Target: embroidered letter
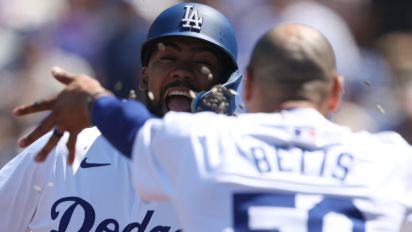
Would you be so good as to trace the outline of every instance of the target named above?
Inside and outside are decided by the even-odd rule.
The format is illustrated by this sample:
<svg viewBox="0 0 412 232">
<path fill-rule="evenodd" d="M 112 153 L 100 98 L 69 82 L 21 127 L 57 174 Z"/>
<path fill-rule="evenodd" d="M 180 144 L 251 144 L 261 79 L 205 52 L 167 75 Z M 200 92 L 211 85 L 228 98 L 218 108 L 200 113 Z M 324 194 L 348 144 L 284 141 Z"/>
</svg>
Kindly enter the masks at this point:
<svg viewBox="0 0 412 232">
<path fill-rule="evenodd" d="M 185 14 L 183 19 L 181 21 L 185 23 L 182 25 L 184 28 L 195 29 L 200 30 L 202 25 L 203 19 L 198 17 L 198 12 L 197 10 L 193 10 L 192 11 L 193 7 L 192 5 L 185 5 Z"/>
</svg>

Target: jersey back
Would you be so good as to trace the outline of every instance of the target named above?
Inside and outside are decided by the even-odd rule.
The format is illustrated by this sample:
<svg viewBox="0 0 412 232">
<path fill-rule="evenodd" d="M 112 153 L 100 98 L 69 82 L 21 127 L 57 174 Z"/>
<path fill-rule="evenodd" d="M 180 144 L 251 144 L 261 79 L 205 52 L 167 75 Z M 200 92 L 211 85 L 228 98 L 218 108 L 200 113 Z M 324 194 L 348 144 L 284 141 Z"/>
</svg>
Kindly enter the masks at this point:
<svg viewBox="0 0 412 232">
<path fill-rule="evenodd" d="M 297 109 L 275 114 L 248 114 L 233 118 L 206 113 L 200 114 L 194 117 L 180 114 L 170 114 L 161 122 L 155 121 L 143 128 L 136 142 L 134 158 L 134 182 L 138 191 L 147 196 L 161 196 L 171 199 L 178 211 L 184 228 L 189 231 L 234 231 L 238 232 L 257 231 L 309 231 L 343 231 L 347 232 L 398 231 L 411 206 L 411 172 L 408 167 L 411 162 L 411 151 L 408 144 L 395 133 L 370 134 L 365 132 L 353 133 L 348 129 L 331 123 L 314 110 L 304 109 Z M 157 185 L 144 183 L 149 179 L 156 180 Z M 145 178 L 138 177 L 142 172 L 149 173 Z"/>
</svg>

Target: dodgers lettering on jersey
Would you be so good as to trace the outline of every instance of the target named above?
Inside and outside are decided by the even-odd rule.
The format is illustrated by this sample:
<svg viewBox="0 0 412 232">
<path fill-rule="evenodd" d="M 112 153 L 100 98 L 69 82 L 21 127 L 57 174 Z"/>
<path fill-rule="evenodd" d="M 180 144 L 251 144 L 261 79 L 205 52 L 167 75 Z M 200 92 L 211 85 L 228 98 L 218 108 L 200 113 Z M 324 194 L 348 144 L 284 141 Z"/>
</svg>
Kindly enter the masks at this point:
<svg viewBox="0 0 412 232">
<path fill-rule="evenodd" d="M 155 212 L 154 210 L 147 210 L 145 215 L 141 222 L 132 222 L 128 224 L 124 228 L 120 228 L 119 222 L 113 218 L 107 218 L 100 222 L 96 222 L 96 213 L 92 205 L 88 202 L 79 197 L 64 197 L 64 198 L 57 200 L 52 206 L 50 215 L 52 220 L 56 220 L 60 217 L 60 221 L 58 225 L 58 230 L 52 230 L 52 232 L 56 231 L 62 232 L 67 231 L 68 226 L 73 223 L 71 219 L 75 211 L 83 213 L 84 217 L 83 221 L 75 220 L 78 227 L 77 231 L 92 231 L 92 228 L 97 228 L 93 231 L 99 232 L 110 231 L 116 232 L 118 231 L 127 232 L 135 231 L 144 232 L 172 232 L 171 226 L 155 225 L 151 228 L 147 228 Z M 63 208 L 62 205 L 66 205 L 64 204 L 68 203 L 66 210 L 56 210 Z M 174 231 L 177 232 L 181 232 L 180 228 L 179 230 Z"/>
<path fill-rule="evenodd" d="M 145 201 L 132 189 L 129 161 L 121 155 L 102 137 L 96 127 L 80 132 L 76 147 L 76 158 L 73 166 L 67 166 L 67 151 L 66 147 L 67 135 L 65 135 L 44 163 L 39 164 L 33 161 L 33 157 L 49 138 L 50 134 L 37 141 L 0 170 L 0 208 L 5 212 L 0 218 L 0 231 L 17 232 L 25 231 L 40 232 L 70 232 L 74 231 L 87 232 L 91 231 L 148 232 L 181 232 L 175 211 L 168 202 Z"/>
<path fill-rule="evenodd" d="M 175 205 L 180 217 L 183 228 L 188 231 L 206 232 L 215 231 L 250 232 L 254 231 L 309 232 L 335 231 L 352 232 L 399 231 L 405 217 L 412 209 L 412 149 L 399 135 L 393 133 L 371 134 L 365 132 L 353 133 L 347 128 L 333 124 L 313 109 L 295 109 L 279 113 L 265 114 L 247 114 L 231 117 L 206 112 L 193 115 L 182 113 L 168 113 L 163 120 L 157 119 L 150 120 L 141 128 L 134 144 L 133 161 L 133 182 L 136 189 L 145 198 L 168 199 Z"/>
</svg>

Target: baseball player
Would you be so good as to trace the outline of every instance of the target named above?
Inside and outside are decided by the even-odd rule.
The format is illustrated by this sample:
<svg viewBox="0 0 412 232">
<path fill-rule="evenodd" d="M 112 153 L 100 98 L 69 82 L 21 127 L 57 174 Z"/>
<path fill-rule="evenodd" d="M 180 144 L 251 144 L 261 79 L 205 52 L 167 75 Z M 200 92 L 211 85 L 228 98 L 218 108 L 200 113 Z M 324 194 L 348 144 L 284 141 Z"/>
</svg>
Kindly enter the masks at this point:
<svg viewBox="0 0 412 232">
<path fill-rule="evenodd" d="M 14 232 L 31 231 L 35 232 L 64 231 L 70 232 L 79 231 L 109 231 L 170 232 L 181 231 L 176 214 L 167 202 L 158 202 L 146 200 L 133 192 L 130 170 L 127 160 L 102 137 L 98 129 L 94 127 L 82 131 L 75 140 L 71 139 L 68 133 L 64 133 L 60 128 L 42 137 L 6 165 L 0 172 L 0 208 L 2 212 L 0 219 L 0 231 Z M 236 40 L 231 26 L 221 13 L 206 5 L 187 3 L 173 6 L 159 15 L 153 23 L 148 33 L 147 39 L 142 48 L 142 80 L 139 87 L 148 95 L 148 106 L 151 110 L 151 115 L 162 116 L 168 111 L 191 111 L 192 97 L 190 92 L 197 92 L 195 99 L 201 101 L 206 96 L 212 86 L 219 83 L 230 89 L 236 89 L 240 81 L 240 75 L 230 75 L 237 70 L 236 57 Z M 33 160 L 38 152 L 46 152 L 50 157 L 43 163 L 38 165 Z M 49 140 L 59 142 L 55 148 L 47 151 L 42 149 Z M 210 109 L 205 105 L 194 102 L 194 110 Z M 68 160 L 68 148 L 77 158 Z M 235 107 L 227 106 L 224 112 L 230 114 Z M 124 104 L 132 105 L 129 110 L 133 110 L 134 101 L 123 101 Z M 200 28 L 188 28 L 189 22 L 193 22 Z M 71 112 L 68 116 L 75 120 L 75 112 Z M 122 150 L 130 154 L 130 150 Z M 38 101 L 37 106 L 43 104 Z"/>
<path fill-rule="evenodd" d="M 410 214 L 412 205 L 412 168 L 412 149 L 398 134 L 391 132 L 373 134 L 366 132 L 353 133 L 349 129 L 330 122 L 326 117 L 338 108 L 343 87 L 342 77 L 337 75 L 335 57 L 331 46 L 323 35 L 310 27 L 294 24 L 286 24 L 273 29 L 260 38 L 253 51 L 245 79 L 243 97 L 249 113 L 232 117 L 207 112 L 195 114 L 169 112 L 163 119 L 152 118 L 143 105 L 137 106 L 135 112 L 125 112 L 121 103 L 108 93 L 95 97 L 90 119 L 110 138 L 124 137 L 115 127 L 138 129 L 133 145 L 132 160 L 133 186 L 144 199 L 161 199 L 170 200 L 177 211 L 183 227 L 186 231 L 317 231 L 343 231 L 348 232 L 399 231 L 406 215 Z M 86 107 L 80 107 L 70 100 L 77 97 L 83 102 L 96 90 L 102 87 L 88 77 L 71 76 L 60 70 L 55 70 L 57 79 L 68 85 L 53 107 L 53 113 L 65 112 L 70 108 L 84 113 L 83 121 L 89 120 Z M 39 106 L 30 106 L 17 109 L 18 114 L 39 111 Z M 71 129 L 65 126 L 68 122 L 58 121 L 55 125 Z M 125 149 L 114 139 L 109 139 L 120 149 Z M 64 108 L 58 105 L 64 102 Z"/>
</svg>

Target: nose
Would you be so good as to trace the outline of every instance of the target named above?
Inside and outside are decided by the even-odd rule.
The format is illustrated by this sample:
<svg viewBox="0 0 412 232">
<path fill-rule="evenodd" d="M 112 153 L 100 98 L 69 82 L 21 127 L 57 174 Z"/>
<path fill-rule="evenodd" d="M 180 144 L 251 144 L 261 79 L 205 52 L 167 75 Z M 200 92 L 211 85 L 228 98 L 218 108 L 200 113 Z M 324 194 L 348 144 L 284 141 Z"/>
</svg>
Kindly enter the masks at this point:
<svg viewBox="0 0 412 232">
<path fill-rule="evenodd" d="M 192 81 L 194 78 L 194 72 L 192 71 L 192 67 L 188 64 L 184 62 L 180 62 L 171 73 L 171 76 L 173 79 L 177 79 L 181 81 Z"/>
</svg>

